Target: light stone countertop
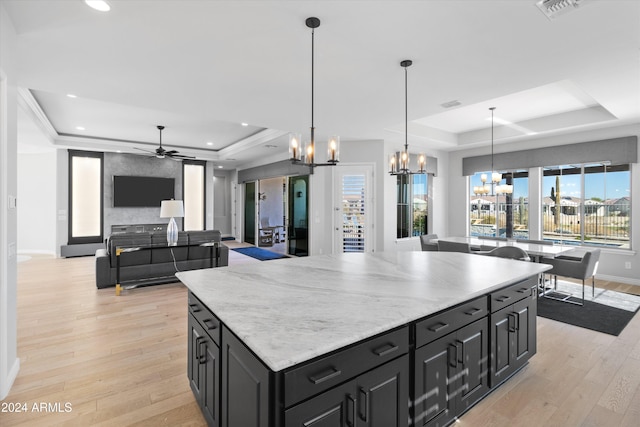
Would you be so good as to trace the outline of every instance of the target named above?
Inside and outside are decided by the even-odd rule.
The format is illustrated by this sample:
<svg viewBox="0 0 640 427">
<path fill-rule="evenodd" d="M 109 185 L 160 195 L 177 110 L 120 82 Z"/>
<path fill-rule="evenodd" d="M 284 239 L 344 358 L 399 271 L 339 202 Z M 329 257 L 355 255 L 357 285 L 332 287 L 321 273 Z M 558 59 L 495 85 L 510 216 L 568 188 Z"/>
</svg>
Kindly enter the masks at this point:
<svg viewBox="0 0 640 427">
<path fill-rule="evenodd" d="M 471 254 L 415 251 L 371 254 L 359 253 L 313 256 L 182 272 L 175 274 L 191 291 L 273 371 L 279 371 L 364 339 L 406 324 L 497 289 L 538 274 L 552 267 L 548 265 Z"/>
</svg>

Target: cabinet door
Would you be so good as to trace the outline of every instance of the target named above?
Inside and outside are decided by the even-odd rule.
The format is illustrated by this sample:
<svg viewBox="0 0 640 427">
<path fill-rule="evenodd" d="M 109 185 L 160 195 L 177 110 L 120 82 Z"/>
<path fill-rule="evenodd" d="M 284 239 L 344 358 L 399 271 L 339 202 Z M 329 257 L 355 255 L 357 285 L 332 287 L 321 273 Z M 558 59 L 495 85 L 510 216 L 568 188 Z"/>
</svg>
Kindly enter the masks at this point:
<svg viewBox="0 0 640 427">
<path fill-rule="evenodd" d="M 490 323 L 492 339 L 491 337 L 490 361 L 491 365 L 490 371 L 491 383 L 492 387 L 498 384 L 507 378 L 514 370 L 513 352 L 511 342 L 511 333 L 515 331 L 516 318 L 511 309 L 511 305 L 491 315 Z"/>
<path fill-rule="evenodd" d="M 190 386 L 199 404 L 202 400 L 202 393 L 204 374 L 203 376 L 200 360 L 202 359 L 201 352 L 206 344 L 206 334 L 204 330 L 192 315 L 188 315 L 188 322 L 189 335 L 188 344 L 188 376 Z"/>
<path fill-rule="evenodd" d="M 536 351 L 535 345 L 536 341 L 536 301 L 531 298 L 527 298 L 518 302 L 513 305 L 513 311 L 516 318 L 516 330 L 514 334 L 514 360 L 518 366 L 522 366 Z"/>
<path fill-rule="evenodd" d="M 409 383 L 408 379 L 409 361 L 408 354 L 358 377 L 356 381 L 357 393 L 356 398 L 357 404 L 356 413 L 358 427 L 405 427 L 409 425 L 409 417 L 408 412 L 409 402 L 408 397 Z"/>
<path fill-rule="evenodd" d="M 456 377 L 457 366 L 455 342 L 455 332 L 415 350 L 415 377 L 414 412 L 413 417 L 415 426 L 443 426 L 448 424 L 455 416 L 454 400 L 449 398 L 453 393 L 459 383 Z"/>
<path fill-rule="evenodd" d="M 246 427 L 267 427 L 269 423 L 269 404 L 270 372 L 254 354 L 248 349 L 227 329 L 223 327 L 222 344 L 222 383 L 221 387 L 222 401 L 222 426 L 227 427 L 248 426 Z"/>
<path fill-rule="evenodd" d="M 461 383 L 458 395 L 457 394 L 456 412 L 461 413 L 465 411 L 484 396 L 489 390 L 488 370 L 489 366 L 488 362 L 489 356 L 488 322 L 486 318 L 475 322 L 461 329 L 456 333 L 457 337 L 456 350 L 460 349 L 459 354 L 460 359 L 457 361 L 462 362 L 460 374 Z"/>
<path fill-rule="evenodd" d="M 285 427 L 351 427 L 356 425 L 355 414 L 356 408 L 355 385 L 355 381 L 351 381 L 331 389 L 305 402 L 295 406 L 285 412 Z"/>
<path fill-rule="evenodd" d="M 220 356 L 220 350 L 211 337 L 207 336 L 207 342 L 206 349 L 204 354 L 205 358 L 201 371 L 204 378 L 201 398 L 201 406 L 203 414 L 210 427 L 216 427 L 220 425 L 219 415 L 220 413 L 220 401 L 219 397 L 220 383 L 220 368 L 219 364 Z"/>
</svg>

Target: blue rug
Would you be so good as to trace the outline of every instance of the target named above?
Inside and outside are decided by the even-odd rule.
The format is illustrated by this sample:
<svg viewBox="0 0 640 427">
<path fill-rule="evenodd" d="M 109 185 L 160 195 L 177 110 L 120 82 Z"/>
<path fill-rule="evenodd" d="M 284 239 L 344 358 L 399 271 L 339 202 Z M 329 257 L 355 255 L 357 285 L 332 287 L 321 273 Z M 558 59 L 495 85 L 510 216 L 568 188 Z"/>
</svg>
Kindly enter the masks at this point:
<svg viewBox="0 0 640 427">
<path fill-rule="evenodd" d="M 231 249 L 238 252 L 244 255 L 252 257 L 262 261 L 269 260 L 279 259 L 284 258 L 289 258 L 288 256 L 263 249 L 255 247 L 247 247 L 243 248 L 237 248 Z"/>
</svg>

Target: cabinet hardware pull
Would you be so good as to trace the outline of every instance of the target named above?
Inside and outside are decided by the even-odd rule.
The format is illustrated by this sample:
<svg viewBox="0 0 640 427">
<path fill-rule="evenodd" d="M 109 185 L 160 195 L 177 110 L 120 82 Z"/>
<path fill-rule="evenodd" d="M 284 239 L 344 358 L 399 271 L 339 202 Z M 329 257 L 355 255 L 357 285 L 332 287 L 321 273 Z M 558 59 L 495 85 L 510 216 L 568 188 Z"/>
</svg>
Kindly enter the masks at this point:
<svg viewBox="0 0 640 427">
<path fill-rule="evenodd" d="M 440 322 L 439 325 L 436 326 L 436 325 L 428 327 L 427 329 L 433 332 L 438 332 L 449 326 L 448 324 Z"/>
<path fill-rule="evenodd" d="M 373 353 L 381 357 L 389 354 L 397 350 L 398 350 L 399 347 L 390 343 L 384 346 L 374 350 L 373 349 Z"/>
<path fill-rule="evenodd" d="M 447 354 L 448 352 L 449 365 L 454 368 L 457 367 L 457 348 L 458 347 L 453 344 L 449 344 Z"/>
<path fill-rule="evenodd" d="M 335 367 L 330 367 L 331 372 L 327 372 L 327 370 L 324 371 L 317 374 L 313 376 L 309 376 L 308 378 L 312 383 L 316 385 L 328 380 L 336 377 L 340 375 L 341 375 L 341 371 L 334 368 Z"/>
<path fill-rule="evenodd" d="M 355 408 L 356 404 L 355 400 L 351 394 L 347 394 L 347 406 L 351 403 L 351 408 L 347 408 L 347 414 L 346 425 L 350 427 L 354 427 L 355 425 Z M 351 415 L 351 419 L 352 421 L 349 420 L 349 414 Z"/>
<path fill-rule="evenodd" d="M 204 339 L 204 337 L 200 336 L 196 338 L 195 345 L 196 346 L 195 351 L 196 354 L 195 355 L 196 360 L 200 361 L 201 358 L 200 353 L 200 344 Z"/>
<path fill-rule="evenodd" d="M 455 344 L 456 352 L 457 362 L 463 364 L 464 362 L 464 347 L 463 342 L 462 342 L 458 340 Z"/>
<path fill-rule="evenodd" d="M 503 296 L 495 299 L 498 300 L 496 301 L 502 302 L 506 301 L 512 298 L 509 296 Z"/>
<path fill-rule="evenodd" d="M 519 293 L 527 293 L 529 290 L 529 288 L 524 287 L 526 288 L 522 288 L 516 291 Z"/>
<path fill-rule="evenodd" d="M 509 313 L 508 316 L 508 326 L 509 332 L 514 332 L 516 331 L 516 327 L 515 322 L 516 324 L 516 318 L 514 314 L 513 313 Z"/>
<path fill-rule="evenodd" d="M 204 325 L 210 330 L 213 330 L 217 328 L 217 326 L 213 321 L 213 319 L 207 319 L 203 321 Z M 211 325 L 208 323 L 212 323 L 214 324 Z"/>
<path fill-rule="evenodd" d="M 207 359 L 206 350 L 206 342 L 204 338 L 199 342 L 198 346 L 201 347 L 203 343 L 204 345 L 205 343 L 205 351 L 199 351 L 200 355 L 199 354 L 198 360 L 200 364 L 205 364 Z"/>
<path fill-rule="evenodd" d="M 198 304 L 194 303 L 190 304 L 189 305 L 189 306 L 195 314 L 196 311 L 197 312 L 201 311 L 201 310 Z"/>
<path fill-rule="evenodd" d="M 360 407 L 360 402 L 364 402 L 364 408 L 361 412 L 359 409 L 359 417 L 363 420 L 361 421 L 367 422 L 367 418 L 369 403 L 369 394 L 361 387 L 360 386 L 359 392 L 361 396 L 359 396 L 359 405 Z M 364 396 L 364 398 L 361 397 Z"/>
<path fill-rule="evenodd" d="M 482 309 L 477 308 L 473 308 L 473 309 L 464 313 L 467 315 L 473 316 L 475 315 L 483 311 L 482 310 Z"/>
</svg>

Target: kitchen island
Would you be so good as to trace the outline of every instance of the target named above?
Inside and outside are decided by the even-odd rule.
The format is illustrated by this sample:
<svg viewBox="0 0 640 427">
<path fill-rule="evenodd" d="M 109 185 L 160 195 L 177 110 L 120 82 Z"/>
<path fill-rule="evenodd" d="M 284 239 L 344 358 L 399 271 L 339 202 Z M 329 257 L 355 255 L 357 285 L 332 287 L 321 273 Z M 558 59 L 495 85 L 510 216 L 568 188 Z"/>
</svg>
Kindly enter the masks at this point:
<svg viewBox="0 0 640 427">
<path fill-rule="evenodd" d="M 189 288 L 189 380 L 209 425 L 232 427 L 256 426 L 351 425 L 447 425 L 526 363 L 536 350 L 535 320 L 537 276 L 551 266 L 468 254 L 436 252 L 402 252 L 394 253 L 324 255 L 302 258 L 277 260 L 256 264 L 183 272 L 176 275 Z"/>
</svg>

